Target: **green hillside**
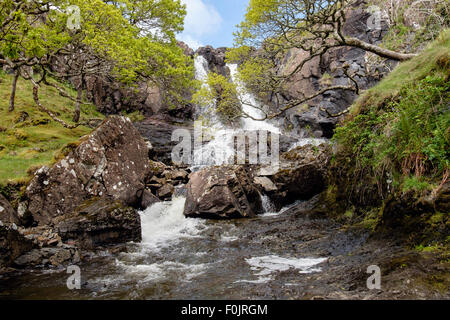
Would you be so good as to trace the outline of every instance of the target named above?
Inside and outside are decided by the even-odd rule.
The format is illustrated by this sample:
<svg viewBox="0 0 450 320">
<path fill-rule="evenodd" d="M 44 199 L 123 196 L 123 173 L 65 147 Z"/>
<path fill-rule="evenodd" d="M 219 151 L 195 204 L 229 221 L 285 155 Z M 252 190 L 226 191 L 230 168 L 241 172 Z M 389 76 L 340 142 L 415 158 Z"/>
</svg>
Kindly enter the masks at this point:
<svg viewBox="0 0 450 320">
<path fill-rule="evenodd" d="M 28 169 L 50 163 L 58 151 L 67 144 L 75 141 L 93 130 L 83 125 L 75 129 L 67 129 L 54 121 L 46 114 L 38 110 L 32 96 L 32 83 L 19 78 L 17 87 L 15 111 L 10 113 L 8 109 L 12 77 L 1 72 L 0 77 L 0 185 L 6 183 L 10 180 L 20 180 L 26 178 Z M 54 112 L 62 119 L 70 123 L 73 115 L 75 103 L 59 95 L 56 89 L 43 86 L 40 90 L 40 97 L 41 103 Z M 81 105 L 81 122 L 93 118 L 103 118 L 104 116 L 97 111 L 93 105 Z M 65 87 L 75 97 L 75 93 L 71 88 Z"/>
</svg>

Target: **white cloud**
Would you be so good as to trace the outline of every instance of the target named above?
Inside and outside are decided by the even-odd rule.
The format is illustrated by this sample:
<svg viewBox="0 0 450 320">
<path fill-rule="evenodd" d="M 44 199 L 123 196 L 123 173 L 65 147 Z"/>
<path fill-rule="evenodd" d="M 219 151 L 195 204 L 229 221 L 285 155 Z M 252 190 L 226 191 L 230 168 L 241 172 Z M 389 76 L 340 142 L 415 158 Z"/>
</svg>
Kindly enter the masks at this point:
<svg viewBox="0 0 450 320">
<path fill-rule="evenodd" d="M 204 46 L 204 44 L 199 40 L 194 38 L 192 35 L 183 33 L 184 34 L 182 34 L 178 36 L 178 40 L 180 40 L 187 44 L 189 47 L 195 50 L 196 50 L 200 47 Z"/>
<path fill-rule="evenodd" d="M 194 49 L 201 45 L 201 37 L 219 32 L 223 19 L 215 7 L 200 0 L 181 0 L 182 4 L 186 4 L 187 10 L 187 14 L 185 18 L 184 31 L 179 37 L 179 39 L 185 42 Z"/>
</svg>

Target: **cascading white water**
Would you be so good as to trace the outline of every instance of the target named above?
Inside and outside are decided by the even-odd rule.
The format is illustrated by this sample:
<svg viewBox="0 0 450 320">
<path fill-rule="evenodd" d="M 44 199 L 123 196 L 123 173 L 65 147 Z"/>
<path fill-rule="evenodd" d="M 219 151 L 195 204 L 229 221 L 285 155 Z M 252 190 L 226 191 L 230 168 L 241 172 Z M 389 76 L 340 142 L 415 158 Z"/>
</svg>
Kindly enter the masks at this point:
<svg viewBox="0 0 450 320">
<path fill-rule="evenodd" d="M 207 80 L 208 76 L 209 69 L 207 60 L 202 56 L 201 55 L 197 55 L 194 60 L 195 74 L 195 79 L 203 82 Z"/>
<path fill-rule="evenodd" d="M 247 114 L 254 118 L 254 119 L 246 117 L 242 118 L 240 127 L 226 127 L 220 121 L 214 105 L 197 106 L 196 118 L 206 120 L 209 126 L 210 136 L 210 140 L 199 148 L 194 150 L 194 159 L 202 159 L 201 163 L 195 163 L 192 169 L 195 170 L 205 166 L 228 164 L 234 163 L 234 156 L 237 151 L 234 146 L 235 137 L 240 135 L 243 136 L 246 132 L 255 131 L 265 131 L 271 133 L 280 134 L 280 129 L 267 121 L 259 121 L 255 119 L 262 119 L 263 117 L 262 111 L 252 106 L 260 107 L 260 104 L 254 96 L 246 90 L 245 86 L 238 81 L 238 68 L 236 64 L 226 64 L 231 73 L 231 79 L 236 83 L 238 90 L 238 97 L 242 103 L 242 110 Z M 196 79 L 203 82 L 203 86 L 207 86 L 206 82 L 209 70 L 208 63 L 204 57 L 199 55 L 195 59 L 194 63 L 196 71 L 195 73 Z"/>
<path fill-rule="evenodd" d="M 241 102 L 243 112 L 247 114 L 253 118 L 245 117 L 242 120 L 244 130 L 267 130 L 267 131 L 279 134 L 280 133 L 280 129 L 266 120 L 262 121 L 254 120 L 257 119 L 264 119 L 264 114 L 259 108 L 263 107 L 257 100 L 253 94 L 246 89 L 244 84 L 239 81 L 239 73 L 237 64 L 227 64 L 227 66 L 230 70 L 232 82 L 236 84 L 238 91 L 239 98 Z"/>
<path fill-rule="evenodd" d="M 205 272 L 209 268 L 213 268 L 216 262 L 220 268 L 220 261 L 212 262 L 208 256 L 209 248 L 196 252 L 186 251 L 183 246 L 189 243 L 188 247 L 210 238 L 210 228 L 216 228 L 219 235 L 217 240 L 224 244 L 239 240 L 239 229 L 232 225 L 222 224 L 210 225 L 206 220 L 186 218 L 183 214 L 186 197 L 175 196 L 171 201 L 156 203 L 140 213 L 142 230 L 142 241 L 138 251 L 124 254 L 121 259 L 117 259 L 116 264 L 119 269 L 125 271 L 121 279 L 111 278 L 111 283 L 127 282 L 130 277 L 138 278 L 143 282 L 161 281 L 175 277 L 183 281 L 189 281 Z M 255 131 L 263 130 L 274 133 L 279 134 L 281 129 L 266 121 L 258 121 L 248 118 L 243 119 L 240 128 L 224 127 L 220 122 L 213 106 L 197 106 L 197 118 L 208 116 L 211 124 L 211 140 L 203 145 L 198 150 L 194 150 L 194 159 L 197 152 L 201 153 L 203 162 L 192 168 L 214 165 L 226 164 L 235 153 L 234 144 L 234 136 L 246 130 Z M 275 272 L 291 269 L 297 269 L 301 272 L 313 272 L 321 270 L 312 267 L 323 261 L 319 259 L 298 259 L 290 257 L 282 257 L 270 254 L 266 256 L 262 255 L 245 260 L 251 270 L 256 271 L 253 276 L 257 276 L 258 280 L 244 280 L 240 282 L 249 282 L 260 283 L 272 280 Z M 244 86 L 237 83 L 240 100 L 247 102 L 242 105 L 243 111 L 255 118 L 262 118 L 261 111 L 251 106 L 258 106 L 257 101 L 253 95 L 246 91 Z M 208 74 L 208 64 L 205 58 L 198 55 L 195 59 L 195 77 L 206 85 Z M 288 208 L 277 212 L 267 196 L 261 195 L 263 207 L 265 214 L 261 217 L 268 220 L 284 211 Z M 238 80 L 237 65 L 229 65 L 233 82 Z"/>
<path fill-rule="evenodd" d="M 182 237 L 195 237 L 201 229 L 204 220 L 196 219 L 186 219 L 183 214 L 185 199 L 184 197 L 177 197 L 171 200 L 173 201 L 163 202 L 159 202 L 154 204 L 145 210 L 141 212 L 142 242 L 145 246 L 149 246 L 156 248 L 170 244 Z"/>
</svg>

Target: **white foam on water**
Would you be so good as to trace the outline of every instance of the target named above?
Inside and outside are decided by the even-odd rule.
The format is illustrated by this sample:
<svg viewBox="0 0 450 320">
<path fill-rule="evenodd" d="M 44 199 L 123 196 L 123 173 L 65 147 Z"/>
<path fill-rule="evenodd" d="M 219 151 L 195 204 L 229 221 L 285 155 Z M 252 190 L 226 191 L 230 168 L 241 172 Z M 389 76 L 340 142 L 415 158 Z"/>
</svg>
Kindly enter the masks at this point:
<svg viewBox="0 0 450 320">
<path fill-rule="evenodd" d="M 292 269 L 299 270 L 299 273 L 305 273 L 320 272 L 321 268 L 315 266 L 327 260 L 327 258 L 285 258 L 274 255 L 267 255 L 269 256 L 253 257 L 244 260 L 251 266 L 251 270 L 255 271 L 255 275 L 258 276 L 258 280 L 241 280 L 236 282 L 263 283 L 272 280 L 276 272 L 285 271 Z"/>
<path fill-rule="evenodd" d="M 300 200 L 299 200 L 291 204 L 284 207 L 279 211 L 276 211 L 275 208 L 274 204 L 271 202 L 270 198 L 266 195 L 262 195 L 261 197 L 264 213 L 259 216 L 264 217 L 269 217 L 278 216 L 282 214 L 288 210 L 298 205 L 302 202 L 304 201 Z"/>
<path fill-rule="evenodd" d="M 261 199 L 263 210 L 264 213 L 260 216 L 270 216 L 277 215 L 281 212 L 276 212 L 276 210 L 275 206 L 267 195 L 263 194 L 261 195 Z"/>
<path fill-rule="evenodd" d="M 204 273 L 208 269 L 208 264 L 204 263 L 196 264 L 186 264 L 175 261 L 164 261 L 159 263 L 130 265 L 118 260 L 116 262 L 116 266 L 122 269 L 127 278 L 138 278 L 142 282 L 150 282 L 155 280 L 168 279 L 173 278 L 174 273 L 178 279 L 182 281 L 190 281 L 194 278 Z"/>
<path fill-rule="evenodd" d="M 156 203 L 140 213 L 142 230 L 142 246 L 151 248 L 152 249 L 160 249 L 177 243 L 182 238 L 191 237 L 200 237 L 200 233 L 205 227 L 205 221 L 201 219 L 194 219 L 186 218 L 183 213 L 186 197 L 175 197 L 172 201 Z"/>
<path fill-rule="evenodd" d="M 172 201 L 160 202 L 154 204 L 145 210 L 140 212 L 142 233 L 142 241 L 139 245 L 138 250 L 133 252 L 121 253 L 119 257 L 115 260 L 115 265 L 121 271 L 111 277 L 103 277 L 91 280 L 94 283 L 101 283 L 106 287 L 112 288 L 137 280 L 143 283 L 162 280 L 160 279 L 173 278 L 175 274 L 180 281 L 190 281 L 197 276 L 201 274 L 208 268 L 207 264 L 198 263 L 186 264 L 179 261 L 167 260 L 159 260 L 155 262 L 153 259 L 148 259 L 149 256 L 159 256 L 162 249 L 177 245 L 182 240 L 188 238 L 201 238 L 200 233 L 206 228 L 204 219 L 194 219 L 186 218 L 183 213 L 185 201 L 185 197 L 174 197 Z M 205 252 L 198 252 L 199 258 Z"/>
</svg>

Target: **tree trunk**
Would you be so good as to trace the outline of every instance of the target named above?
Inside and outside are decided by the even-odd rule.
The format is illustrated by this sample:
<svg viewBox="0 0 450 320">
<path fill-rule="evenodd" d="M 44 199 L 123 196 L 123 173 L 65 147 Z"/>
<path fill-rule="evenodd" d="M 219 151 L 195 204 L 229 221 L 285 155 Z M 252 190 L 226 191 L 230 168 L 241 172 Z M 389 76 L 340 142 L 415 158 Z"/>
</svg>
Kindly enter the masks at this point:
<svg viewBox="0 0 450 320">
<path fill-rule="evenodd" d="M 78 123 L 80 118 L 80 108 L 82 96 L 82 84 L 78 87 L 77 92 L 77 100 L 75 108 L 75 110 L 73 118 L 73 122 Z"/>
<path fill-rule="evenodd" d="M 15 107 L 15 97 L 16 93 L 17 83 L 19 76 L 19 70 L 15 70 L 14 77 L 13 79 L 11 92 L 9 106 L 9 112 L 13 112 Z"/>
<path fill-rule="evenodd" d="M 416 54 L 409 54 L 401 53 L 386 49 L 380 47 L 360 40 L 356 38 L 352 37 L 345 37 L 344 41 L 345 45 L 346 45 L 363 49 L 363 50 L 371 52 L 385 58 L 391 59 L 399 61 L 405 61 L 410 59 L 416 56 Z"/>
</svg>

